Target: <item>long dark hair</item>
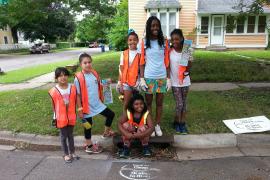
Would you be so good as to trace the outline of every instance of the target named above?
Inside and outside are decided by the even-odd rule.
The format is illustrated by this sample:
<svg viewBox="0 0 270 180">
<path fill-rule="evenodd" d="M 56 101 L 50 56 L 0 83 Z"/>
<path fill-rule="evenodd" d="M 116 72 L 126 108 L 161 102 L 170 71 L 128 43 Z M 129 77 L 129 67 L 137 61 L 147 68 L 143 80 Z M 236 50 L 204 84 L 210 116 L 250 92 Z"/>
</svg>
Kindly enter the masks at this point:
<svg viewBox="0 0 270 180">
<path fill-rule="evenodd" d="M 185 39 L 183 33 L 181 29 L 175 29 L 171 32 L 170 36 L 172 37 L 173 35 L 177 35 L 183 39 L 180 43 L 181 47 L 183 47 Z"/>
<path fill-rule="evenodd" d="M 144 105 L 144 108 L 142 112 L 142 116 L 146 111 L 147 113 L 147 108 L 146 104 L 144 100 L 144 97 L 142 95 L 138 94 L 134 94 L 132 98 L 130 100 L 128 104 L 127 108 L 133 115 L 135 112 L 135 111 L 133 107 L 133 105 L 136 100 L 140 100 L 143 101 Z"/>
<path fill-rule="evenodd" d="M 159 25 L 158 40 L 159 47 L 160 46 L 162 47 L 164 44 L 164 39 L 163 32 L 162 32 L 160 20 L 155 16 L 150 16 L 152 17 L 149 17 L 146 23 L 146 48 L 149 48 L 147 47 L 151 48 L 150 41 L 152 32 L 151 31 L 151 25 L 154 20 L 158 21 Z"/>
</svg>

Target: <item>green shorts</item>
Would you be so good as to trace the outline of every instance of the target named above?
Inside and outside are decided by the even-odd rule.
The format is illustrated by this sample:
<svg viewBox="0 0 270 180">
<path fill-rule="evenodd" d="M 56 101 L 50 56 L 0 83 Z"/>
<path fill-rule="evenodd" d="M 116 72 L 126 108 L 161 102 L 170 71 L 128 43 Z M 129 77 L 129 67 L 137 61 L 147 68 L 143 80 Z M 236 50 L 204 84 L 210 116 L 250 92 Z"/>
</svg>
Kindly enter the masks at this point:
<svg viewBox="0 0 270 180">
<path fill-rule="evenodd" d="M 162 79 L 151 79 L 145 78 L 146 83 L 148 87 L 147 91 L 145 92 L 148 94 L 161 93 L 165 93 L 167 92 L 166 88 L 167 80 L 166 78 Z"/>
</svg>

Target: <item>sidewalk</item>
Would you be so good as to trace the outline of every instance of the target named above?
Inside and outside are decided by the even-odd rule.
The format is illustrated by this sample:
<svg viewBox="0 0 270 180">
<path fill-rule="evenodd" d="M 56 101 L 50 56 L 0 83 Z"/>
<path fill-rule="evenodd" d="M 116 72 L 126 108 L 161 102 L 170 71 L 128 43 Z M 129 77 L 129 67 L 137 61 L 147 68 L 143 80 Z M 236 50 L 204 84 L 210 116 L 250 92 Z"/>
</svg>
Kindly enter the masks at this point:
<svg viewBox="0 0 270 180">
<path fill-rule="evenodd" d="M 45 74 L 41 76 L 34 78 L 23 83 L 11 84 L 0 84 L 0 91 L 20 90 L 27 89 L 31 89 L 46 85 L 47 84 L 55 81 L 54 76 L 54 72 L 50 72 L 52 73 Z"/>
<path fill-rule="evenodd" d="M 252 88 L 270 88 L 270 82 L 256 82 L 242 83 L 232 82 L 234 83 L 229 82 L 219 83 L 210 83 L 204 82 L 206 83 L 192 83 L 191 87 L 191 91 L 220 91 L 231 90 L 236 89 L 241 87 Z M 27 81 L 28 82 L 23 83 L 11 84 L 0 84 L 0 92 L 3 91 L 17 90 L 37 88 L 54 82 L 54 71 L 50 73 L 46 74 Z M 116 85 L 117 84 L 112 84 L 113 89 Z"/>
</svg>

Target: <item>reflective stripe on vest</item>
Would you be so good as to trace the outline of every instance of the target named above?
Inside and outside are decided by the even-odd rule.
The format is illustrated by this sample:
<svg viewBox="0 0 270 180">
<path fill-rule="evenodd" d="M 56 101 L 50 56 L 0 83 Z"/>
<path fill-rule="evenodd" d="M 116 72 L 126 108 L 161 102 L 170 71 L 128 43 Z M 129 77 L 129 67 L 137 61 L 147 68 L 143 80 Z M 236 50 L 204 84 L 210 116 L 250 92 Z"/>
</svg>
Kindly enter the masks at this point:
<svg viewBox="0 0 270 180">
<path fill-rule="evenodd" d="M 164 63 L 166 68 L 170 67 L 169 66 L 169 50 L 170 52 L 169 47 L 169 43 L 167 39 L 165 39 L 165 44 L 164 59 Z M 140 65 L 144 65 L 145 63 L 145 51 L 144 40 L 142 40 L 141 48 L 141 52 Z"/>
<path fill-rule="evenodd" d="M 75 74 L 75 76 L 78 80 L 80 88 L 80 95 L 82 103 L 83 111 L 84 114 L 90 114 L 89 104 L 88 99 L 88 93 L 86 84 L 85 79 L 84 73 L 83 72 L 79 72 Z M 103 89 L 100 78 L 99 77 L 98 73 L 94 70 L 92 70 L 91 73 L 97 78 L 98 84 L 99 97 L 102 102 L 103 102 L 104 99 L 103 94 Z"/>
<path fill-rule="evenodd" d="M 73 85 L 71 85 L 70 93 L 69 98 L 69 103 L 67 107 L 65 104 L 62 95 L 56 87 L 53 87 L 49 92 L 50 97 L 52 98 L 54 111 L 56 116 L 56 120 L 57 128 L 62 128 L 68 125 L 70 125 L 74 126 L 76 122 L 76 100 L 77 94 L 76 87 Z"/>
<path fill-rule="evenodd" d="M 146 125 L 147 121 L 147 118 L 149 114 L 149 111 L 145 112 L 145 113 L 142 117 L 139 124 L 135 122 L 134 121 L 133 114 L 129 111 L 127 110 L 128 123 L 138 128 L 144 126 L 142 125 Z"/>
<path fill-rule="evenodd" d="M 140 57 L 137 53 L 131 65 L 129 67 L 129 50 L 125 50 L 123 53 L 123 72 L 121 76 L 121 83 L 125 83 L 129 85 L 130 86 L 135 86 L 138 78 L 139 66 Z"/>
</svg>

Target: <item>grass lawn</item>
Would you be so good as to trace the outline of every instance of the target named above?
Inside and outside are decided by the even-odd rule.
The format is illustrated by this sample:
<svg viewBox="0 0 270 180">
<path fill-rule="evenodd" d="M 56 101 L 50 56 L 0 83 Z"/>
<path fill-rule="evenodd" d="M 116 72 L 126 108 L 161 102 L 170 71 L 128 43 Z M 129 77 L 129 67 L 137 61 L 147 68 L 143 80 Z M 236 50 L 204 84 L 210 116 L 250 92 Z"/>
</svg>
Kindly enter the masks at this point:
<svg viewBox="0 0 270 180">
<path fill-rule="evenodd" d="M 235 56 L 235 55 L 224 52 L 200 51 L 195 51 L 195 60 L 193 64 L 191 75 L 193 82 L 240 82 L 263 81 L 270 81 L 270 65 L 263 65 L 260 63 L 255 61 L 251 61 L 247 58 Z M 52 72 L 56 67 L 60 66 L 64 66 L 68 64 L 76 63 L 78 60 L 70 60 L 61 62 L 36 66 L 8 72 L 6 75 L 0 76 L 0 83 L 18 83 L 35 77 L 47 73 Z M 118 68 L 120 56 L 120 52 L 106 52 L 106 53 L 95 55 L 93 57 L 93 65 L 95 69 L 99 72 L 102 78 L 112 78 L 115 82 L 118 77 Z"/>
<path fill-rule="evenodd" d="M 219 133 L 230 132 L 223 123 L 222 120 L 234 118 L 238 118 L 261 115 L 265 115 L 270 119 L 270 97 L 269 90 L 256 90 L 238 89 L 238 90 L 218 92 L 190 92 L 188 99 L 188 113 L 187 120 L 189 129 L 191 134 L 210 133 Z M 40 134 L 58 135 L 58 131 L 55 129 L 50 127 L 50 121 L 52 116 L 50 99 L 46 90 L 25 90 L 21 91 L 0 92 L 0 100 L 1 104 L 0 109 L 0 130 L 10 130 L 16 132 L 22 132 Z M 166 134 L 171 134 L 175 131 L 171 128 L 174 117 L 174 101 L 170 92 L 165 98 L 163 119 L 161 126 Z M 114 94 L 114 104 L 108 106 L 116 113 L 116 117 L 113 123 L 113 129 L 116 129 L 116 124 L 121 113 L 122 105 L 117 98 L 117 94 Z M 102 117 L 98 116 L 94 120 L 93 134 L 99 134 L 103 133 L 104 121 Z M 83 129 L 79 122 L 75 129 L 75 135 L 83 135 Z"/>
<path fill-rule="evenodd" d="M 30 53 L 28 48 L 23 48 L 25 49 L 21 49 L 7 50 L 0 50 L 0 54 L 8 54 L 23 55 L 30 54 Z"/>
<path fill-rule="evenodd" d="M 240 50 L 238 51 L 230 51 L 230 53 L 237 54 L 250 57 L 260 59 L 269 60 L 270 62 L 270 50 Z"/>
</svg>

